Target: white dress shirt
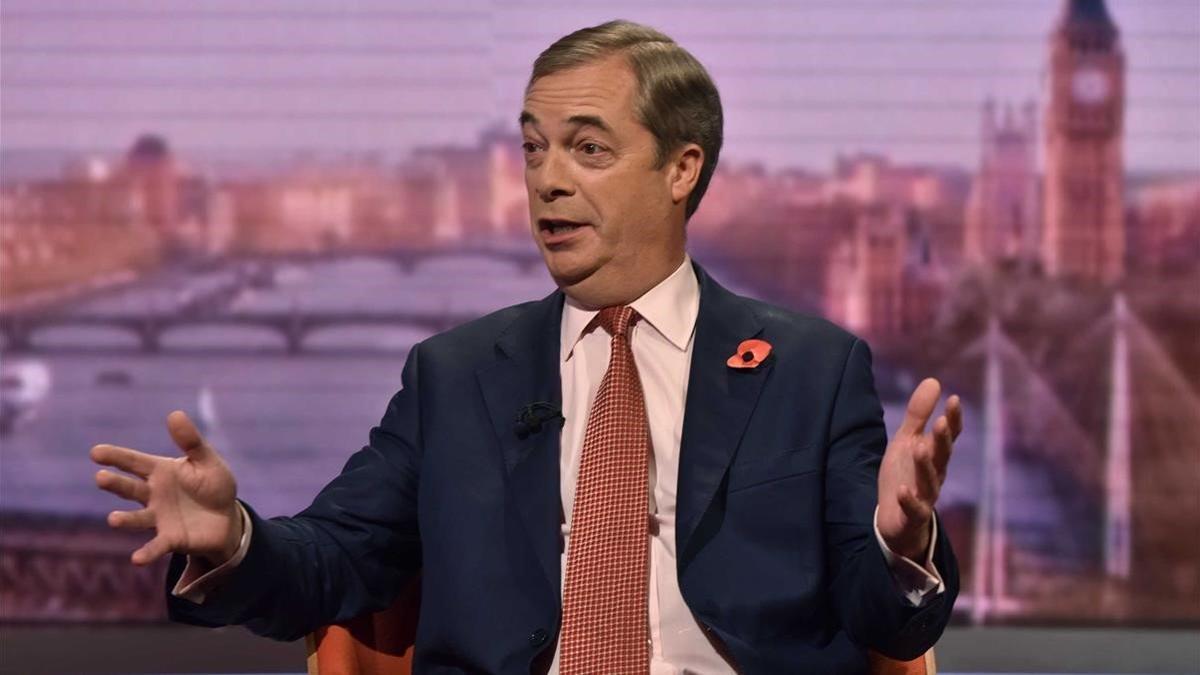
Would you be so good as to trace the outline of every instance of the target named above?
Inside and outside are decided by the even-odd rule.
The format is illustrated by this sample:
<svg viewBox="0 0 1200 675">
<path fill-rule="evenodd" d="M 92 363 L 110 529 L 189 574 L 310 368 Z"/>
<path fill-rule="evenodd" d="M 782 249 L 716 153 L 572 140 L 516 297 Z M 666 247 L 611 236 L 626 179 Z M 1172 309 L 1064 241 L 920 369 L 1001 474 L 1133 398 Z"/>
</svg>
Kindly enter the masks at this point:
<svg viewBox="0 0 1200 675">
<path fill-rule="evenodd" d="M 676 493 L 681 436 L 696 321 L 699 310 L 699 285 L 687 255 L 672 274 L 630 304 L 642 318 L 631 327 L 629 339 L 644 394 L 652 446 L 649 468 L 650 550 L 648 612 L 651 643 L 651 675 L 733 673 L 733 668 L 712 645 L 684 602 L 676 579 L 675 522 Z M 583 332 L 598 310 L 587 310 L 567 297 L 561 321 L 561 358 L 562 408 L 565 421 L 561 434 L 560 489 L 563 510 L 561 572 L 564 580 L 570 537 L 570 523 L 588 413 L 609 363 L 612 337 L 602 329 Z M 876 528 L 876 535 L 898 588 L 913 605 L 920 605 L 933 595 L 944 592 L 944 584 L 932 562 L 937 524 L 935 518 L 924 568 L 889 550 Z M 191 557 L 172 594 L 197 602 L 246 555 L 251 537 L 249 516 L 242 509 L 244 532 L 238 551 L 231 560 L 212 570 L 202 560 Z M 550 672 L 557 675 L 559 655 L 556 650 Z"/>
<path fill-rule="evenodd" d="M 651 644 L 650 671 L 652 675 L 730 673 L 735 671 L 713 646 L 683 600 L 676 576 L 675 514 L 679 454 L 696 322 L 700 305 L 699 286 L 688 255 L 672 274 L 630 304 L 642 318 L 631 326 L 629 339 L 644 395 L 652 448 L 649 475 L 650 551 L 648 608 Z M 587 310 L 568 297 L 565 304 L 561 325 L 561 363 L 563 425 L 560 461 L 561 496 L 565 521 L 561 527 L 565 542 L 560 566 L 564 580 L 570 537 L 570 523 L 587 419 L 611 356 L 611 336 L 601 328 L 583 332 L 599 310 Z M 919 604 L 926 593 L 945 589 L 932 564 L 932 543 L 926 567 L 934 574 L 890 551 L 875 531 L 900 589 L 913 604 Z M 558 653 L 549 672 L 558 673 Z"/>
</svg>

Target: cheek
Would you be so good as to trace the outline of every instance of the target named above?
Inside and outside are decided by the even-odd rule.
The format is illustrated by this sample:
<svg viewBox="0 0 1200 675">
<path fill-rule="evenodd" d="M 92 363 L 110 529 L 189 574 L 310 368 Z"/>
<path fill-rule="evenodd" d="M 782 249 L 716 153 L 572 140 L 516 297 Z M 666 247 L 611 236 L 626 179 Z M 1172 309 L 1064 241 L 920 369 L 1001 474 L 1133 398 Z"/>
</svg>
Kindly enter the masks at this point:
<svg viewBox="0 0 1200 675">
<path fill-rule="evenodd" d="M 637 235 L 639 239 L 654 239 L 654 228 L 644 226 L 665 220 L 668 216 L 671 204 L 671 197 L 658 174 L 643 174 L 626 186 L 623 193 L 624 205 L 629 222 L 639 224 Z"/>
<path fill-rule="evenodd" d="M 666 220 L 672 203 L 661 174 L 640 171 L 579 183 L 581 192 L 602 225 L 602 239 L 612 243 L 632 244 L 658 239 L 657 229 L 646 225 Z"/>
</svg>

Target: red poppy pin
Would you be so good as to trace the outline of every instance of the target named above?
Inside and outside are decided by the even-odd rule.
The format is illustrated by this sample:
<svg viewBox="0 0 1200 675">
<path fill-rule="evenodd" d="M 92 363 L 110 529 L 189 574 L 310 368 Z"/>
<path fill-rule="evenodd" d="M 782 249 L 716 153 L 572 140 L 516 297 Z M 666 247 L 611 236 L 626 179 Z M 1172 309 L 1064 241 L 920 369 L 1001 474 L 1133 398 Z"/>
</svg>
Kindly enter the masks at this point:
<svg viewBox="0 0 1200 675">
<path fill-rule="evenodd" d="M 745 369 L 755 368 L 767 358 L 771 351 L 771 345 L 763 340 L 749 339 L 740 343 L 735 353 L 727 359 L 727 365 L 734 368 Z"/>
</svg>

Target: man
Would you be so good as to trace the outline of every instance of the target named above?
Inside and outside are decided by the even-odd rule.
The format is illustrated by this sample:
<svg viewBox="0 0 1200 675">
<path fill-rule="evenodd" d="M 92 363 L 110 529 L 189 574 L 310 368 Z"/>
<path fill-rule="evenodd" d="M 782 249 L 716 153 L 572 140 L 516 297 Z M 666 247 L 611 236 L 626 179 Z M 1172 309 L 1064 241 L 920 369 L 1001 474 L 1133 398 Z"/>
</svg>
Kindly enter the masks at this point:
<svg viewBox="0 0 1200 675">
<path fill-rule="evenodd" d="M 203 625 L 244 624 L 260 635 L 293 640 L 320 626 L 386 607 L 413 574 L 421 573 L 422 605 L 414 659 L 417 672 L 575 673 L 864 672 L 868 647 L 898 658 L 913 658 L 932 646 L 947 622 L 958 585 L 956 562 L 932 511 L 962 419 L 956 396 L 926 432 L 941 391 L 935 380 L 920 383 L 896 437 L 888 445 L 865 343 L 825 322 L 728 293 L 686 255 L 684 232 L 715 168 L 723 129 L 719 95 L 701 64 L 662 33 L 627 22 L 612 22 L 563 37 L 536 60 L 520 114 L 532 232 L 559 290 L 541 300 L 510 307 L 419 343 L 408 354 L 401 385 L 368 442 L 305 511 L 292 518 L 262 519 L 236 497 L 232 473 L 181 411 L 168 416 L 168 429 L 185 456 L 168 459 L 106 444 L 91 449 L 94 460 L 134 474 L 97 473 L 100 487 L 146 505 L 140 510 L 109 514 L 114 528 L 156 528 L 156 536 L 131 557 L 143 566 L 172 551 L 168 604 L 172 619 Z"/>
</svg>

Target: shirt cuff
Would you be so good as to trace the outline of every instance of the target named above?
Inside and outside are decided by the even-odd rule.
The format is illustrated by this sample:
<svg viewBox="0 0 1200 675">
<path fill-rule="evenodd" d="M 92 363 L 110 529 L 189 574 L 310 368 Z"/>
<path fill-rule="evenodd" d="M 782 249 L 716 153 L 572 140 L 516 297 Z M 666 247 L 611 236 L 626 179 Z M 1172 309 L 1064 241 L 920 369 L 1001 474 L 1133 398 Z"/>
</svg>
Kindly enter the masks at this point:
<svg viewBox="0 0 1200 675">
<path fill-rule="evenodd" d="M 896 586 L 912 606 L 919 607 L 923 605 L 932 597 L 945 591 L 944 581 L 933 563 L 934 552 L 937 539 L 937 520 L 936 511 L 931 520 L 931 537 L 925 558 L 924 569 L 911 559 L 893 552 L 887 545 L 878 529 L 878 505 L 873 516 L 876 538 L 886 560 Z"/>
<path fill-rule="evenodd" d="M 247 512 L 240 502 L 236 502 L 243 526 L 243 530 L 236 553 L 227 561 L 218 566 L 214 567 L 203 558 L 191 555 L 187 555 L 187 563 L 177 583 L 171 594 L 199 605 L 203 603 L 207 594 L 213 590 L 223 578 L 233 571 L 245 557 L 249 548 L 252 531 L 252 523 Z"/>
</svg>

